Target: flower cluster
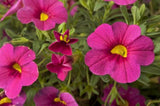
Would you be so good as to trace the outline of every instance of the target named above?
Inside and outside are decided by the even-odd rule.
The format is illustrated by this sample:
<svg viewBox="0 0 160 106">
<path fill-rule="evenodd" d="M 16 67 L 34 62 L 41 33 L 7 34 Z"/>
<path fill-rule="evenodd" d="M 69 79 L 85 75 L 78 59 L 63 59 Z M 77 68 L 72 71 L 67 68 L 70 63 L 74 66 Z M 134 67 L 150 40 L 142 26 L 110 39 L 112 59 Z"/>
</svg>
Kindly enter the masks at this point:
<svg viewBox="0 0 160 106">
<path fill-rule="evenodd" d="M 72 55 L 72 50 L 70 44 L 76 43 L 79 40 L 77 39 L 70 39 L 69 36 L 69 30 L 68 30 L 63 34 L 61 34 L 55 31 L 54 32 L 55 37 L 57 40 L 57 41 L 52 43 L 49 47 L 49 51 L 50 50 L 54 52 L 59 52 L 65 55 L 62 56 L 53 54 L 52 55 L 52 62 L 48 63 L 47 65 L 47 69 L 52 72 L 57 74 L 59 79 L 62 81 L 64 81 L 68 73 L 68 71 L 71 71 L 72 69 L 72 65 L 71 67 L 72 61 L 72 59 L 66 55 Z"/>
</svg>

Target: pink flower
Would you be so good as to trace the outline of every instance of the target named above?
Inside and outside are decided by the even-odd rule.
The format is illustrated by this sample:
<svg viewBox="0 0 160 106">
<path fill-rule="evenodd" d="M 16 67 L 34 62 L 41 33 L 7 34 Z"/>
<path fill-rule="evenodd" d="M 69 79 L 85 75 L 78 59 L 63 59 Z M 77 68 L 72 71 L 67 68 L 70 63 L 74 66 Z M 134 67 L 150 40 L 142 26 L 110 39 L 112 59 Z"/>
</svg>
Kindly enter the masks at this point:
<svg viewBox="0 0 160 106">
<path fill-rule="evenodd" d="M 3 45 L 1 49 L 0 47 L 0 88 L 2 88 L 5 90 L 5 94 L 6 94 L 8 98 L 14 98 L 18 96 L 22 88 L 22 86 L 28 86 L 32 84 L 37 80 L 38 76 L 38 68 L 36 63 L 32 61 L 35 59 L 35 53 L 30 49 L 28 47 L 22 46 L 13 47 L 12 45 L 7 43 L 8 44 Z"/>
<path fill-rule="evenodd" d="M 1 92 L 0 95 L 0 106 L 23 106 L 24 102 L 25 104 L 26 99 L 26 95 L 23 91 L 20 93 L 21 94 L 16 97 L 12 99 L 10 99 L 6 96 L 4 92 Z"/>
<path fill-rule="evenodd" d="M 68 9 L 70 9 L 72 5 L 76 4 L 75 3 L 74 0 L 69 0 L 67 1 L 68 7 Z M 76 6 L 72 8 L 71 12 L 70 13 L 72 17 L 77 11 L 78 6 Z"/>
<path fill-rule="evenodd" d="M 56 88 L 52 87 L 46 87 L 42 89 L 35 95 L 34 99 L 34 103 L 35 101 L 36 106 L 78 106 L 77 102 L 75 100 L 72 96 L 72 95 L 67 92 L 59 92 Z"/>
<path fill-rule="evenodd" d="M 135 0 L 103 0 L 106 1 L 112 1 L 116 3 L 114 4 L 121 5 L 125 5 L 132 4 L 137 1 Z"/>
<path fill-rule="evenodd" d="M 154 52 L 153 54 L 154 45 L 152 41 L 149 37 L 143 36 L 141 34 L 141 30 L 139 26 L 135 25 L 128 25 L 122 22 L 117 22 L 112 25 L 112 26 L 108 24 L 103 24 L 98 27 L 88 38 L 87 41 L 88 45 L 92 48 L 86 55 L 85 57 L 85 61 L 86 65 L 88 65 L 92 73 L 96 74 L 97 75 L 104 75 L 108 74 L 116 81 L 122 83 L 130 83 L 137 80 L 140 76 L 140 65 L 148 65 L 152 63 L 154 59 Z"/>
<path fill-rule="evenodd" d="M 72 64 L 71 66 L 72 61 L 73 60 L 68 57 L 64 55 L 65 56 L 61 56 L 53 54 L 52 55 L 52 62 L 48 63 L 47 65 L 47 69 L 52 72 L 57 74 L 58 78 L 62 81 L 64 81 L 68 73 L 68 72 L 72 70 Z"/>
<path fill-rule="evenodd" d="M 59 52 L 66 55 L 72 55 L 72 50 L 70 44 L 76 43 L 78 40 L 79 39 L 69 39 L 69 30 L 68 30 L 63 34 L 61 34 L 55 31 L 54 32 L 55 38 L 58 40 L 56 42 L 52 43 L 49 47 L 50 50 L 54 52 Z"/>
<path fill-rule="evenodd" d="M 0 21 L 3 21 L 6 17 L 15 13 L 21 8 L 23 7 L 23 5 L 22 0 L 19 0 L 12 6 L 11 7 L 7 12 L 1 19 Z"/>
<path fill-rule="evenodd" d="M 29 24 L 27 23 L 33 22 L 38 29 L 43 30 L 49 30 L 55 27 L 56 23 L 61 24 L 59 23 L 66 22 L 67 20 L 67 10 L 64 8 L 63 3 L 59 2 L 61 1 L 55 0 L 24 0 L 24 7 L 22 8 L 17 12 L 17 16 L 20 21 L 24 24 Z"/>
<path fill-rule="evenodd" d="M 0 4 L 1 4 L 7 7 L 13 6 L 13 4 L 14 4 L 16 0 L 0 0 Z"/>
<path fill-rule="evenodd" d="M 140 106 L 146 106 L 145 104 L 145 100 L 144 96 L 140 95 L 139 90 L 135 88 L 130 87 L 129 86 L 127 90 L 122 87 L 121 87 L 117 89 L 120 95 L 123 99 L 125 101 L 125 105 L 122 101 L 119 101 L 120 104 L 118 105 L 116 102 L 116 100 L 113 101 L 111 105 L 112 106 L 137 106 L 135 105 L 139 103 Z M 105 101 L 112 87 L 112 85 L 109 85 L 109 86 L 105 88 L 103 92 L 104 94 L 103 98 L 102 96 L 102 101 Z"/>
</svg>

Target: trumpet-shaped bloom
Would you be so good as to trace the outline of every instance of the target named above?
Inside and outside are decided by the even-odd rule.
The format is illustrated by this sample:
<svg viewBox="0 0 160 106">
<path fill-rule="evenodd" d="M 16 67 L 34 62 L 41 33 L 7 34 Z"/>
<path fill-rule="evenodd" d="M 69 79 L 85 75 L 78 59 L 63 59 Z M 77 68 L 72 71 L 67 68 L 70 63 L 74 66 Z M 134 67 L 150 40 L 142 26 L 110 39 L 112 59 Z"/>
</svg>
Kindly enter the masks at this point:
<svg viewBox="0 0 160 106">
<path fill-rule="evenodd" d="M 67 20 L 67 10 L 64 8 L 63 3 L 57 0 L 24 0 L 24 7 L 20 9 L 17 13 L 17 16 L 20 21 L 24 24 L 29 24 L 27 23 L 33 22 L 38 29 L 43 30 L 49 30 L 55 27 L 56 23 L 61 24 L 59 23 L 66 22 Z"/>
<path fill-rule="evenodd" d="M 22 0 L 19 0 L 12 6 L 11 7 L 7 12 L 1 19 L 0 21 L 3 21 L 6 17 L 15 13 L 21 8 L 23 7 L 23 3 Z"/>
<path fill-rule="evenodd" d="M 10 99 L 6 96 L 4 92 L 2 94 L 1 92 L 0 99 L 0 106 L 23 106 L 24 102 L 25 104 L 26 99 L 26 95 L 23 91 L 20 93 L 21 94 L 16 97 L 12 99 Z"/>
<path fill-rule="evenodd" d="M 57 40 L 56 42 L 52 43 L 49 47 L 50 50 L 54 52 L 59 52 L 66 55 L 72 55 L 72 50 L 70 44 L 76 43 L 78 40 L 79 39 L 70 39 L 69 36 L 69 30 L 68 30 L 63 34 L 61 34 L 55 31 L 54 30 L 54 35 Z"/>
<path fill-rule="evenodd" d="M 72 70 L 72 64 L 71 66 L 72 60 L 72 59 L 64 55 L 65 56 L 61 56 L 54 54 L 52 54 L 52 62 L 48 63 L 47 65 L 47 69 L 52 72 L 57 74 L 58 78 L 62 81 L 64 81 L 68 73 L 68 72 Z"/>
<path fill-rule="evenodd" d="M 6 94 L 8 98 L 14 98 L 18 96 L 22 88 L 22 86 L 28 86 L 35 82 L 37 80 L 38 76 L 38 68 L 36 63 L 32 61 L 35 59 L 35 53 L 30 49 L 28 47 L 22 46 L 13 47 L 11 44 L 8 43 L 4 45 L 0 48 L 0 88 L 2 88 L 5 90 L 5 94 Z"/>
<path fill-rule="evenodd" d="M 129 86 L 127 90 L 122 87 L 120 87 L 116 90 L 118 91 L 120 95 L 123 99 L 125 103 L 124 103 L 121 101 L 119 101 L 119 105 L 116 103 L 116 100 L 113 101 L 111 105 L 111 106 L 137 106 L 135 105 L 139 103 L 140 106 L 146 106 L 145 104 L 145 100 L 144 96 L 140 95 L 140 94 L 139 90 L 135 88 L 130 87 Z M 105 101 L 107 97 L 108 96 L 110 91 L 112 87 L 112 85 L 111 85 L 107 87 L 106 87 L 103 92 L 104 94 L 102 98 L 102 101 Z"/>
<path fill-rule="evenodd" d="M 58 89 L 57 89 L 53 87 L 46 87 L 42 89 L 35 95 L 34 99 L 34 103 L 35 101 L 36 106 L 78 106 L 78 105 L 75 100 L 72 96 L 72 95 L 66 92 L 59 92 Z"/>
<path fill-rule="evenodd" d="M 107 1 L 113 1 L 115 4 L 120 5 L 127 5 L 132 4 L 137 1 L 135 0 L 104 0 Z"/>
<path fill-rule="evenodd" d="M 87 53 L 85 57 L 85 61 L 86 65 L 88 65 L 92 73 L 96 74 L 97 75 L 104 75 L 109 74 L 112 78 L 118 82 L 123 83 L 129 83 L 135 81 L 139 78 L 140 74 L 140 65 L 148 65 L 152 63 L 154 59 L 154 52 L 153 54 L 154 45 L 152 41 L 149 37 L 143 36 L 141 34 L 141 30 L 139 26 L 135 25 L 128 25 L 125 23 L 121 22 L 117 22 L 112 25 L 106 24 L 104 24 L 100 25 L 87 39 L 88 44 L 92 49 Z"/>
</svg>

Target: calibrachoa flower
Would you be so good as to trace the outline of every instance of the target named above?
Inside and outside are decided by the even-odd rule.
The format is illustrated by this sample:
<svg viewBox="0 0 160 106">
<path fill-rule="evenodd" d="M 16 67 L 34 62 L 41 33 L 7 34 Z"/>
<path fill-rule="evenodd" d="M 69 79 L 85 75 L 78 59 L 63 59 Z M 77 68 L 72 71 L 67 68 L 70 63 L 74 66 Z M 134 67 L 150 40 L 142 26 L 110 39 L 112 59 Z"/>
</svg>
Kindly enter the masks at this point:
<svg viewBox="0 0 160 106">
<path fill-rule="evenodd" d="M 61 56 L 54 54 L 52 54 L 52 62 L 48 63 L 47 65 L 47 69 L 52 72 L 57 74 L 58 78 L 62 81 L 64 81 L 68 73 L 68 72 L 72 70 L 72 59 L 66 56 L 65 55 Z"/>
<path fill-rule="evenodd" d="M 11 7 L 7 12 L 1 19 L 0 21 L 1 21 L 5 20 L 3 19 L 10 15 L 14 14 L 15 13 L 21 8 L 23 7 L 23 3 L 22 0 L 19 0 L 12 6 Z"/>
<path fill-rule="evenodd" d="M 17 0 L 0 0 L 0 4 L 4 5 L 4 6 L 8 7 L 12 6 L 15 2 Z"/>
<path fill-rule="evenodd" d="M 36 106 L 78 106 L 77 102 L 75 100 L 72 96 L 72 95 L 66 92 L 59 92 L 58 89 L 57 89 L 53 87 L 46 87 L 42 89 L 35 95 L 34 99 L 34 103 L 35 101 Z"/>
<path fill-rule="evenodd" d="M 135 88 L 130 87 L 129 86 L 127 90 L 122 87 L 121 87 L 117 89 L 120 95 L 121 96 L 125 103 L 123 103 L 123 102 L 119 100 L 119 104 L 116 103 L 116 100 L 113 101 L 111 105 L 112 106 L 137 106 L 135 105 L 139 103 L 140 106 L 146 106 L 145 104 L 145 100 L 144 96 L 140 95 L 139 90 Z M 103 92 L 104 94 L 102 98 L 102 101 L 105 101 L 112 87 L 112 85 L 109 85 L 109 86 L 105 88 Z"/>
<path fill-rule="evenodd" d="M 135 81 L 139 78 L 140 74 L 140 65 L 148 65 L 152 63 L 154 59 L 154 52 L 153 54 L 154 45 L 152 41 L 149 37 L 143 36 L 141 34 L 141 30 L 139 26 L 135 25 L 128 25 L 125 23 L 121 22 L 117 22 L 112 25 L 106 24 L 101 25 L 88 37 L 87 41 L 88 45 L 93 49 L 86 54 L 85 58 L 85 62 L 89 67 L 92 73 L 96 74 L 97 75 L 104 75 L 109 74 L 112 78 L 118 82 L 123 83 L 129 83 Z"/>
<path fill-rule="evenodd" d="M 68 30 L 63 34 L 61 34 L 55 31 L 54 30 L 54 35 L 57 40 L 56 42 L 52 43 L 49 47 L 50 50 L 54 52 L 59 52 L 66 55 L 72 55 L 72 50 L 70 44 L 76 43 L 78 40 L 79 39 L 69 39 L 69 30 Z"/>
<path fill-rule="evenodd" d="M 75 1 L 73 0 L 69 0 L 67 1 L 68 7 L 68 9 L 70 9 L 72 5 L 76 4 L 75 3 Z M 71 12 L 70 13 L 72 17 L 77 11 L 78 6 L 76 6 L 72 8 Z"/>
<path fill-rule="evenodd" d="M 121 5 L 127 5 L 132 4 L 137 1 L 135 0 L 104 0 L 107 1 L 112 1 L 116 4 Z"/>
<path fill-rule="evenodd" d="M 49 30 L 55 27 L 56 23 L 61 24 L 59 23 L 66 22 L 67 20 L 67 10 L 64 8 L 63 3 L 59 2 L 61 1 L 55 0 L 40 0 L 42 1 L 36 0 L 24 0 L 24 7 L 20 9 L 17 13 L 17 16 L 18 18 L 22 23 L 27 24 L 31 22 L 33 22 L 35 24 L 38 29 L 43 30 Z"/>
<path fill-rule="evenodd" d="M 19 95 L 13 99 L 9 99 L 5 94 L 4 92 L 0 93 L 0 106 L 23 106 L 24 102 L 25 104 L 26 99 L 26 95 L 23 91 L 19 94 L 21 95 Z"/>
<path fill-rule="evenodd" d="M 28 86 L 32 84 L 37 80 L 38 76 L 38 68 L 36 63 L 32 61 L 35 59 L 35 53 L 30 49 L 28 47 L 22 46 L 13 47 L 11 44 L 7 43 L 8 44 L 4 44 L 0 49 L 0 88 L 2 88 L 5 90 L 5 94 L 6 94 L 8 98 L 14 98 L 19 95 L 20 92 L 22 88 L 22 86 Z"/>
</svg>

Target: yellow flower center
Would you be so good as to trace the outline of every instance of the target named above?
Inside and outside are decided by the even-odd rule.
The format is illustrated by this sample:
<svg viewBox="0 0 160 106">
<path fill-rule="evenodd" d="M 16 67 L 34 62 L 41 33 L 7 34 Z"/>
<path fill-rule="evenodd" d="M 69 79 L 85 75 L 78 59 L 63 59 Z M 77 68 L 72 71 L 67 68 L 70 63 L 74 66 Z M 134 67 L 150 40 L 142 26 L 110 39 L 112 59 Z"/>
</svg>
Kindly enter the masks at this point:
<svg viewBox="0 0 160 106">
<path fill-rule="evenodd" d="M 54 98 L 54 102 L 59 102 L 65 105 L 66 105 L 66 102 L 61 100 L 59 99 L 61 98 Z"/>
<path fill-rule="evenodd" d="M 127 50 L 125 46 L 121 45 L 118 45 L 114 47 L 111 51 L 112 54 L 116 54 L 121 55 L 121 56 L 126 58 L 127 56 Z"/>
<path fill-rule="evenodd" d="M 64 37 L 62 36 L 60 36 L 60 41 L 63 41 L 67 43 L 71 40 L 68 39 L 67 41 L 67 35 L 64 35 Z"/>
<path fill-rule="evenodd" d="M 124 103 L 121 101 L 120 101 L 118 106 L 129 106 L 129 104 L 127 100 L 124 100 L 125 103 Z"/>
<path fill-rule="evenodd" d="M 12 102 L 9 98 L 5 97 L 0 100 L 0 105 L 7 103 L 11 103 Z"/>
<path fill-rule="evenodd" d="M 40 15 L 40 21 L 46 21 L 47 20 L 49 16 L 46 14 L 42 12 Z"/>
<path fill-rule="evenodd" d="M 19 64 L 15 63 L 12 67 L 13 67 L 13 69 L 17 70 L 20 74 L 22 72 L 21 68 Z"/>
</svg>

